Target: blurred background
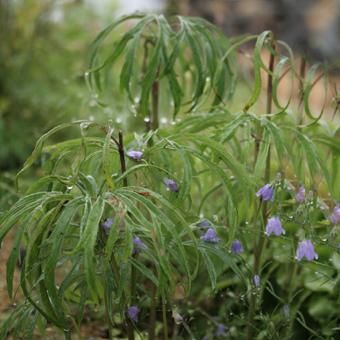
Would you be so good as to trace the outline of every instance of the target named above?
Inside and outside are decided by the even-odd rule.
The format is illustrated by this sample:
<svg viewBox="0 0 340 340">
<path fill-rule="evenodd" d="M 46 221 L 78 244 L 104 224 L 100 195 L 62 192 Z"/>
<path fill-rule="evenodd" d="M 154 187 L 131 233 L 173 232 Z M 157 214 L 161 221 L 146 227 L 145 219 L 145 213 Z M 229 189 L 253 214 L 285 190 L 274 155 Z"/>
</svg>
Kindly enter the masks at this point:
<svg viewBox="0 0 340 340">
<path fill-rule="evenodd" d="M 268 29 L 273 30 L 277 37 L 289 43 L 293 48 L 310 61 L 322 61 L 332 65 L 338 63 L 340 58 L 340 0 L 209 0 L 37 0 L 0 0 L 0 172 L 4 184 L 4 171 L 17 170 L 30 153 L 38 137 L 52 127 L 62 122 L 83 118 L 92 119 L 100 117 L 109 118 L 112 112 L 98 107 L 86 87 L 83 76 L 87 66 L 89 46 L 96 35 L 117 16 L 136 11 L 156 12 L 196 16 L 200 16 L 216 24 L 229 36 L 258 33 Z"/>
</svg>

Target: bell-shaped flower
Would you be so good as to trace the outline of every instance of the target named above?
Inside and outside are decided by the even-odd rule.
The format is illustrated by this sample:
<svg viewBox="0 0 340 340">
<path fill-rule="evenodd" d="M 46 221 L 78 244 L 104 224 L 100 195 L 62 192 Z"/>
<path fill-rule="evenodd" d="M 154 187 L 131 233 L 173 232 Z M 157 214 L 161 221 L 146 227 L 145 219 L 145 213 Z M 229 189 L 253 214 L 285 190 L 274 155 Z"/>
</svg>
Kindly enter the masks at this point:
<svg viewBox="0 0 340 340">
<path fill-rule="evenodd" d="M 165 186 L 166 186 L 169 191 L 174 192 L 178 192 L 179 190 L 177 182 L 171 179 L 167 178 L 163 178 L 163 182 Z"/>
<path fill-rule="evenodd" d="M 218 243 L 220 240 L 220 238 L 218 237 L 216 232 L 215 229 L 211 228 L 210 227 L 202 237 L 201 235 L 201 240 L 208 243 Z"/>
<path fill-rule="evenodd" d="M 279 218 L 275 216 L 270 218 L 269 218 L 267 223 L 266 228 L 265 234 L 269 236 L 272 234 L 276 234 L 274 235 L 279 236 L 282 234 L 285 234 L 285 230 L 283 229 Z"/>
<path fill-rule="evenodd" d="M 336 206 L 335 206 L 332 213 L 329 217 L 329 220 L 332 222 L 330 223 L 336 224 L 340 224 L 340 206 L 338 205 Z"/>
<path fill-rule="evenodd" d="M 257 275 L 254 275 L 253 280 L 253 284 L 254 282 L 255 287 L 259 287 L 260 285 L 260 279 L 259 275 L 255 274 Z"/>
<path fill-rule="evenodd" d="M 244 252 L 244 249 L 242 243 L 238 240 L 234 240 L 231 245 L 231 252 L 234 254 L 238 254 Z"/>
<path fill-rule="evenodd" d="M 138 315 L 140 311 L 138 307 L 136 306 L 130 306 L 127 310 L 127 314 L 130 320 L 135 321 L 133 322 L 137 322 L 138 320 Z"/>
<path fill-rule="evenodd" d="M 101 224 L 101 226 L 107 235 L 108 234 L 109 234 L 111 228 L 113 224 L 113 218 L 106 218 Z"/>
<path fill-rule="evenodd" d="M 270 185 L 271 184 L 265 184 L 256 194 L 256 196 L 260 198 L 263 201 L 267 201 L 272 200 L 274 195 L 274 191 Z"/>
<path fill-rule="evenodd" d="M 313 261 L 314 259 L 318 259 L 318 254 L 315 252 L 314 247 L 311 241 L 309 240 L 304 240 L 300 242 L 299 242 L 296 253 L 296 258 L 299 262 L 300 261 L 304 258 L 309 261 Z"/>
<path fill-rule="evenodd" d="M 304 186 L 300 186 L 295 196 L 295 200 L 299 203 L 303 203 L 305 200 L 305 190 Z"/>
<path fill-rule="evenodd" d="M 142 243 L 142 240 L 138 237 L 134 237 L 133 242 L 134 246 L 133 251 L 133 255 L 135 255 L 139 253 L 143 250 L 147 249 L 147 247 L 143 241 Z"/>
<path fill-rule="evenodd" d="M 142 151 L 134 150 L 130 150 L 126 153 L 128 157 L 136 161 L 140 161 L 142 158 L 144 153 Z"/>
</svg>

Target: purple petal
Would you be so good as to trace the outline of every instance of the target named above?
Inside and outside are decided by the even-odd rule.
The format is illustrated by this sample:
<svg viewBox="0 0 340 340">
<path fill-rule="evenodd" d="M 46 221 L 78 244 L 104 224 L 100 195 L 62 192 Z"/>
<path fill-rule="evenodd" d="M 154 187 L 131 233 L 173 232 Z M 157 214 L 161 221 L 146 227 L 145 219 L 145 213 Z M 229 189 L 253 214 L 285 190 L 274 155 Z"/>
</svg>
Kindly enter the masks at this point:
<svg viewBox="0 0 340 340">
<path fill-rule="evenodd" d="M 131 150 L 127 152 L 127 156 L 134 160 L 139 161 L 143 157 L 143 153 L 144 152 L 135 150 Z"/>
<path fill-rule="evenodd" d="M 226 335 L 226 331 L 227 327 L 223 324 L 221 323 L 219 324 L 218 324 L 215 334 L 217 336 L 224 336 Z"/>
<path fill-rule="evenodd" d="M 147 247 L 142 241 L 139 237 L 134 237 L 133 242 L 134 243 L 133 254 L 134 255 L 138 254 L 141 251 L 147 249 Z"/>
<path fill-rule="evenodd" d="M 298 203 L 303 203 L 305 200 L 305 190 L 304 186 L 300 186 L 297 193 L 296 192 L 295 198 Z"/>
<path fill-rule="evenodd" d="M 163 182 L 164 184 L 167 188 L 169 190 L 172 192 L 177 192 L 179 191 L 178 186 L 176 182 L 176 181 L 173 180 L 168 178 L 163 178 Z"/>
<path fill-rule="evenodd" d="M 133 322 L 137 322 L 138 320 L 138 315 L 140 311 L 138 307 L 136 306 L 130 306 L 127 310 L 127 314 L 130 320 L 135 321 Z"/>
<path fill-rule="evenodd" d="M 199 227 L 203 228 L 207 228 L 211 226 L 211 223 L 206 219 L 202 219 L 204 220 L 199 221 L 196 225 Z"/>
<path fill-rule="evenodd" d="M 203 242 L 214 243 L 218 243 L 220 239 L 219 238 L 217 235 L 216 231 L 213 228 L 209 228 L 203 236 L 201 236 L 201 240 L 205 241 Z"/>
<path fill-rule="evenodd" d="M 255 286 L 258 287 L 260 286 L 260 279 L 259 275 L 255 274 L 257 275 L 254 275 L 253 280 Z"/>
<path fill-rule="evenodd" d="M 239 240 L 235 240 L 232 242 L 231 249 L 232 253 L 234 254 L 238 254 L 244 252 L 244 249 L 241 242 Z"/>
<path fill-rule="evenodd" d="M 101 226 L 104 230 L 107 233 L 105 234 L 109 234 L 111 228 L 113 224 L 113 218 L 106 218 L 101 224 Z"/>
<path fill-rule="evenodd" d="M 268 201 L 273 199 L 274 190 L 271 188 L 270 184 L 267 184 L 263 186 L 256 194 L 257 197 L 261 197 L 259 198 L 264 201 Z"/>
<path fill-rule="evenodd" d="M 318 254 L 315 252 L 314 247 L 311 241 L 309 240 L 304 240 L 300 242 L 299 242 L 296 254 L 296 258 L 299 262 L 300 261 L 304 258 L 309 261 L 313 261 L 314 259 L 318 259 Z"/>
<path fill-rule="evenodd" d="M 282 234 L 285 234 L 285 230 L 283 229 L 279 218 L 274 216 L 274 217 L 269 218 L 267 223 L 266 228 L 265 234 L 269 236 L 272 234 L 276 234 L 274 235 L 279 236 Z"/>
<path fill-rule="evenodd" d="M 335 206 L 332 213 L 329 217 L 329 220 L 332 222 L 330 223 L 336 224 L 340 224 L 340 206 L 338 205 L 336 206 Z"/>
</svg>

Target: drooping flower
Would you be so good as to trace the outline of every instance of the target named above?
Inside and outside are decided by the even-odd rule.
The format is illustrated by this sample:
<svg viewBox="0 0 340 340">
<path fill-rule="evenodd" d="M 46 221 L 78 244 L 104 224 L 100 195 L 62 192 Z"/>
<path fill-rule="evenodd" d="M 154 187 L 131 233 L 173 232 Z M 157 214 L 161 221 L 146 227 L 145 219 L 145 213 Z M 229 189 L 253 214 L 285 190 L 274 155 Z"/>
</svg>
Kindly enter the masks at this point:
<svg viewBox="0 0 340 340">
<path fill-rule="evenodd" d="M 106 218 L 101 224 L 101 226 L 107 235 L 108 234 L 109 234 L 111 228 L 113 224 L 113 218 Z"/>
<path fill-rule="evenodd" d="M 259 275 L 255 274 L 257 275 L 254 275 L 253 280 L 255 287 L 259 287 L 260 285 L 260 279 Z"/>
<path fill-rule="evenodd" d="M 231 252 L 234 254 L 238 254 L 244 252 L 244 249 L 242 243 L 238 240 L 234 240 L 231 245 Z"/>
<path fill-rule="evenodd" d="M 295 196 L 295 200 L 299 203 L 303 203 L 305 200 L 305 190 L 304 186 L 300 186 Z"/>
<path fill-rule="evenodd" d="M 205 228 L 207 228 L 211 226 L 210 220 L 209 222 L 207 219 L 204 219 L 200 221 L 196 224 L 198 227 Z"/>
<path fill-rule="evenodd" d="M 138 307 L 136 306 L 130 306 L 127 310 L 127 314 L 130 320 L 135 321 L 133 322 L 137 322 L 138 320 L 138 315 L 140 311 Z"/>
<path fill-rule="evenodd" d="M 142 158 L 144 153 L 141 151 L 135 150 L 131 150 L 127 152 L 127 156 L 136 161 L 140 161 Z"/>
<path fill-rule="evenodd" d="M 163 182 L 164 184 L 167 188 L 169 190 L 172 192 L 178 192 L 179 190 L 177 183 L 177 182 L 171 179 L 167 178 L 163 178 Z"/>
<path fill-rule="evenodd" d="M 211 228 L 210 227 L 202 237 L 201 235 L 201 239 L 205 242 L 212 243 L 218 243 L 220 239 L 217 235 L 215 229 Z"/>
<path fill-rule="evenodd" d="M 226 335 L 226 331 L 227 327 L 224 324 L 220 323 L 217 326 L 216 333 L 215 331 L 215 336 L 219 337 L 220 336 L 224 336 Z"/>
<path fill-rule="evenodd" d="M 134 246 L 133 251 L 133 255 L 135 255 L 139 253 L 143 250 L 147 249 L 147 246 L 142 241 L 139 237 L 134 237 L 133 242 Z"/>
<path fill-rule="evenodd" d="M 285 234 L 285 230 L 283 229 L 279 218 L 275 216 L 270 218 L 269 218 L 267 223 L 266 228 L 265 234 L 269 236 L 272 234 L 276 234 L 274 235 L 279 236 L 282 234 Z"/>
<path fill-rule="evenodd" d="M 299 242 L 296 253 L 296 258 L 299 262 L 300 261 L 304 258 L 309 261 L 313 261 L 314 259 L 318 259 L 318 254 L 315 252 L 314 247 L 311 241 L 309 240 L 304 240 L 300 242 Z"/>
<path fill-rule="evenodd" d="M 329 217 L 329 220 L 332 222 L 330 223 L 336 224 L 340 224 L 340 206 L 338 205 L 336 206 L 335 206 L 332 213 Z"/>
<path fill-rule="evenodd" d="M 259 198 L 264 201 L 268 201 L 273 199 L 274 191 L 271 187 L 270 184 L 267 184 L 263 186 L 256 194 L 257 197 L 261 197 Z"/>
</svg>

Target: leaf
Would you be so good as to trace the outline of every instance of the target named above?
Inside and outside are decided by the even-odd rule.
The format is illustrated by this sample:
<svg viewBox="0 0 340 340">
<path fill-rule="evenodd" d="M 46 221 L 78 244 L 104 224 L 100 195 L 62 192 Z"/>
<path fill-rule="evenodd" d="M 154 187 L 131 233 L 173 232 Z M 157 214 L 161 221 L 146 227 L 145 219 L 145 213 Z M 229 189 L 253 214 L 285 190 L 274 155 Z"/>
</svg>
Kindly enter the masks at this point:
<svg viewBox="0 0 340 340">
<path fill-rule="evenodd" d="M 85 274 L 89 289 L 90 292 L 95 301 L 97 300 L 99 290 L 100 290 L 99 282 L 96 278 L 96 267 L 95 258 L 96 260 L 94 249 L 97 237 L 98 229 L 99 224 L 103 214 L 105 202 L 102 197 L 98 197 L 96 201 L 90 211 L 86 226 L 83 234 L 84 240 L 83 246 L 84 252 L 84 266 Z"/>
</svg>

